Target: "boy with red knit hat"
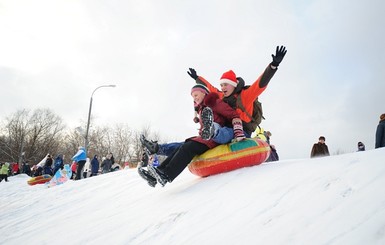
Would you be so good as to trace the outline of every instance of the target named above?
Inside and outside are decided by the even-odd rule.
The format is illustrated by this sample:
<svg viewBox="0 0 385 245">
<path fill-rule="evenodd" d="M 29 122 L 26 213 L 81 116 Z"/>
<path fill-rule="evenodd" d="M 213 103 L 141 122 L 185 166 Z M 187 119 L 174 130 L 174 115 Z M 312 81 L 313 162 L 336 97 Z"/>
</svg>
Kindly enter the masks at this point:
<svg viewBox="0 0 385 245">
<path fill-rule="evenodd" d="M 284 57 L 287 51 L 284 46 L 277 46 L 275 55 L 272 55 L 273 61 L 268 66 L 260 77 L 251 85 L 247 87 L 240 86 L 239 81 L 232 69 L 222 74 L 220 81 L 221 91 L 216 88 L 201 76 L 198 76 L 195 70 L 190 67 L 187 73 L 199 84 L 203 84 L 208 87 L 209 91 L 217 93 L 221 98 L 233 108 L 237 110 L 243 122 L 243 128 L 247 137 L 250 137 L 252 132 L 254 131 L 257 125 L 252 122 L 253 109 L 253 103 L 266 88 L 270 80 L 273 76 Z M 240 96 L 241 102 L 244 108 L 241 108 L 237 100 L 238 96 Z"/>
</svg>

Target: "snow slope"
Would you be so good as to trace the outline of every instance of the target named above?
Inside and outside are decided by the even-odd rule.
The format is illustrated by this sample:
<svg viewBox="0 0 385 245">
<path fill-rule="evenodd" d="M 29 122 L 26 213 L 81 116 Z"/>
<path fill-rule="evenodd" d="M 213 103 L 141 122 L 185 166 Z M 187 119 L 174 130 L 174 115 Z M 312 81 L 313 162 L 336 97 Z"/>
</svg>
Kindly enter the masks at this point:
<svg viewBox="0 0 385 245">
<path fill-rule="evenodd" d="M 289 244 L 385 244 L 385 148 L 380 149 L 315 159 L 288 160 L 241 169 L 224 174 L 203 178 L 196 177 L 186 170 L 172 183 L 162 188 L 158 186 L 154 189 L 148 186 L 138 175 L 135 169 L 124 170 L 78 181 L 70 181 L 63 185 L 50 188 L 43 186 L 27 186 L 27 175 L 21 175 L 9 178 L 10 182 L 0 182 L 0 244 L 99 244 L 103 243 L 116 244 Z"/>
</svg>

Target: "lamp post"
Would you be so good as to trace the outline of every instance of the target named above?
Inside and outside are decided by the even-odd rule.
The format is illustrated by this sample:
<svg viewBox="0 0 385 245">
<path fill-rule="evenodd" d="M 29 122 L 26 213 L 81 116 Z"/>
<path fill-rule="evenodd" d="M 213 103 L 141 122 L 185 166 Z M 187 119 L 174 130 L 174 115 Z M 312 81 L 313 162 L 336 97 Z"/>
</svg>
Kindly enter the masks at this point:
<svg viewBox="0 0 385 245">
<path fill-rule="evenodd" d="M 93 96 L 97 89 L 98 90 L 99 88 L 106 87 L 116 87 L 116 85 L 102 85 L 98 87 L 94 89 L 94 90 L 91 95 L 89 108 L 88 117 L 87 126 L 85 136 L 85 148 L 87 153 L 88 143 L 89 143 L 88 140 L 89 129 L 91 113 L 92 108 Z"/>
</svg>

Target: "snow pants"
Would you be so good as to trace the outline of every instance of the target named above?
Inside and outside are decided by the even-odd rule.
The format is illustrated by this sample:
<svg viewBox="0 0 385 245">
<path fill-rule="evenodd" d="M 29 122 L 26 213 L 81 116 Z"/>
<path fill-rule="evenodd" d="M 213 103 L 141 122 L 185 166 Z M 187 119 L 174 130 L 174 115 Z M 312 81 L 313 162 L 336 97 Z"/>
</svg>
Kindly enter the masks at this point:
<svg viewBox="0 0 385 245">
<path fill-rule="evenodd" d="M 184 170 L 195 156 L 202 154 L 210 148 L 204 144 L 192 140 L 184 142 L 180 148 L 171 155 L 164 160 L 158 168 L 166 174 L 171 182 Z"/>
<path fill-rule="evenodd" d="M 80 180 L 81 178 L 81 173 L 83 172 L 83 168 L 86 162 L 85 160 L 80 160 L 82 161 L 78 161 L 77 164 L 77 168 L 75 180 Z"/>
</svg>

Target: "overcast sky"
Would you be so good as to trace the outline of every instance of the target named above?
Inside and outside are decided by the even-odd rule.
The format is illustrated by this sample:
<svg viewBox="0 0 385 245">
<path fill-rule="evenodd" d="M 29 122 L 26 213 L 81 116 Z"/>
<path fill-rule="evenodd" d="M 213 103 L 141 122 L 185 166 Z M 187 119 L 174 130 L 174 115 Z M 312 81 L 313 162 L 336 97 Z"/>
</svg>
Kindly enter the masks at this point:
<svg viewBox="0 0 385 245">
<path fill-rule="evenodd" d="M 232 69 L 249 84 L 255 81 L 269 63 L 277 45 L 286 45 L 288 52 L 268 87 L 260 97 L 266 119 L 261 126 L 273 133 L 271 140 L 275 145 L 282 159 L 301 158 L 309 157 L 311 148 L 320 135 L 324 135 L 331 153 L 356 151 L 358 141 L 363 141 L 368 150 L 374 147 L 374 134 L 381 113 L 385 113 L 385 74 L 383 66 L 385 62 L 385 33 L 383 12 L 385 3 L 380 0 L 353 3 L 347 0 L 305 1 L 247 1 L 227 0 L 217 1 L 100 1 L 0 0 L 0 78 L 1 82 L 0 115 L 1 120 L 20 109 L 49 108 L 63 119 L 69 127 L 79 127 L 87 120 L 89 103 L 92 91 L 100 85 L 116 84 L 117 88 L 101 88 L 94 93 L 92 113 L 94 125 L 123 123 L 138 131 L 148 125 L 166 141 L 180 141 L 196 134 L 197 125 L 192 122 L 193 112 L 190 90 L 195 83 L 186 73 L 189 67 L 195 68 L 199 74 L 219 87 L 219 79 L 223 72 Z"/>
</svg>

